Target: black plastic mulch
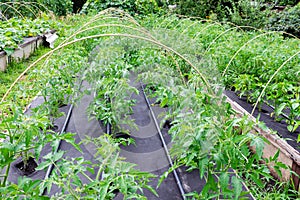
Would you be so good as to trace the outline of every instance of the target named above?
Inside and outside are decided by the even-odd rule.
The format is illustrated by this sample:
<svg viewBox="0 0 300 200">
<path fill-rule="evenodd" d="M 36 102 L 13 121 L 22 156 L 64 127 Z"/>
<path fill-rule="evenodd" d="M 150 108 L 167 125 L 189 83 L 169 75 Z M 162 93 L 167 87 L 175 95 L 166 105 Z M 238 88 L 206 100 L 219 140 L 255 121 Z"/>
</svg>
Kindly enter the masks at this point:
<svg viewBox="0 0 300 200">
<path fill-rule="evenodd" d="M 298 134 L 300 134 L 300 127 L 294 132 L 293 133 L 289 132 L 287 128 L 288 124 L 283 120 L 279 122 L 275 121 L 273 117 L 271 117 L 271 113 L 275 111 L 269 106 L 265 104 L 262 104 L 261 109 L 260 111 L 257 107 L 253 115 L 255 117 L 256 117 L 260 116 L 259 120 L 265 122 L 266 126 L 275 131 L 276 131 L 279 136 L 287 141 L 287 143 L 297 150 L 300 150 L 300 146 L 297 142 Z M 247 102 L 246 98 L 241 98 L 234 93 L 236 92 L 226 90 L 224 93 L 232 100 L 236 102 L 242 107 L 249 113 L 251 113 L 253 108 L 253 105 L 248 102 Z"/>
<path fill-rule="evenodd" d="M 138 130 L 131 130 L 131 137 L 135 139 L 135 145 L 124 146 L 120 146 L 121 150 L 120 155 L 126 158 L 127 161 L 137 164 L 136 168 L 142 171 L 150 172 L 158 176 L 150 182 L 151 186 L 157 190 L 159 197 L 157 197 L 149 191 L 145 189 L 144 193 L 147 198 L 152 200 L 171 200 L 182 199 L 174 177 L 173 173 L 169 174 L 159 187 L 157 188 L 158 181 L 161 175 L 168 171 L 169 165 L 158 134 L 140 88 L 139 84 L 134 85 L 139 89 L 140 93 L 137 95 L 132 95 L 132 99 L 136 99 L 136 104 L 133 108 L 133 113 L 131 117 L 133 118 L 138 126 Z M 105 132 L 103 128 L 98 121 L 89 119 L 86 112 L 86 108 L 93 99 L 93 95 L 85 95 L 82 99 L 74 108 L 66 130 L 66 132 L 70 132 L 77 133 L 75 137 L 77 143 L 80 143 L 87 135 L 91 137 L 97 137 Z M 180 167 L 177 171 L 185 191 L 187 193 L 194 191 L 200 192 L 203 188 L 205 184 L 205 180 L 199 178 L 199 172 L 195 170 L 191 172 L 187 172 L 185 167 Z M 68 143 L 64 141 L 61 142 L 60 149 L 66 152 L 63 158 L 70 158 L 83 157 L 87 160 L 93 161 L 95 152 L 93 145 L 81 145 L 83 154 L 78 151 Z M 65 113 L 65 116 L 64 116 L 56 120 L 55 123 L 58 127 L 57 132 L 61 131 L 63 125 L 66 119 L 66 114 L 69 110 L 70 106 L 65 106 L 60 109 Z M 22 176 L 13 164 L 9 176 L 9 181 L 17 183 L 18 177 Z M 155 114 L 160 123 L 162 113 L 167 110 L 154 105 L 154 100 L 150 99 Z M 167 128 L 162 128 L 161 131 L 169 148 L 171 147 L 171 139 Z M 43 169 L 42 171 L 37 171 L 29 176 L 33 179 L 38 179 L 43 180 L 46 173 Z M 50 144 L 42 150 L 40 160 L 36 162 L 40 163 L 44 159 L 41 157 L 51 151 Z M 50 193 L 46 195 L 51 196 L 62 190 L 53 185 Z M 32 107 L 34 107 L 42 102 L 42 98 L 38 98 L 32 103 Z M 80 177 L 83 183 L 87 183 L 89 181 L 84 177 Z M 115 199 L 122 199 L 122 195 L 118 193 Z M 92 179 L 95 178 L 95 174 L 88 174 Z M 83 87 L 88 87 L 88 84 L 84 84 Z M 248 199 L 253 199 L 248 195 Z"/>
</svg>

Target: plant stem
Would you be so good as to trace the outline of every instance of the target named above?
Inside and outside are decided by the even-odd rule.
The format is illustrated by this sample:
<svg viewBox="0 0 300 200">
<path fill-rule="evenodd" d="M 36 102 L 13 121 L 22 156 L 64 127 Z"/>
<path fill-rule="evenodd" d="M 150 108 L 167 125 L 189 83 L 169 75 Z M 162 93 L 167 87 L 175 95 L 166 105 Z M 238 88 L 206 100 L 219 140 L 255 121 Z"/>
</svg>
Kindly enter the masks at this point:
<svg viewBox="0 0 300 200">
<path fill-rule="evenodd" d="M 70 183 L 69 181 L 67 186 L 68 186 L 69 193 L 70 192 L 75 199 L 80 200 L 80 199 L 76 194 L 76 193 L 70 185 Z M 63 174 L 59 168 L 53 160 L 52 161 L 52 162 L 54 166 L 59 172 L 61 174 Z"/>
<path fill-rule="evenodd" d="M 8 177 L 11 164 L 10 162 L 7 166 L 3 181 L 2 185 L 3 187 L 7 184 L 6 183 Z M 10 143 L 13 143 L 13 138 L 11 130 L 9 127 L 8 123 L 5 123 L 6 126 L 9 134 Z"/>
<path fill-rule="evenodd" d="M 102 172 L 103 171 L 103 167 L 106 163 L 107 161 L 112 155 L 114 151 L 110 151 L 110 154 L 105 158 L 101 164 L 101 167 L 100 165 L 99 169 L 97 173 L 96 180 L 99 180 Z"/>
<path fill-rule="evenodd" d="M 83 172 L 81 174 L 85 177 L 91 182 L 95 181 L 88 176 L 88 175 Z"/>
<path fill-rule="evenodd" d="M 2 187 L 5 187 L 9 172 L 11 164 L 10 162 L 7 166 L 6 171 L 4 177 L 3 184 L 2 182 Z"/>
</svg>

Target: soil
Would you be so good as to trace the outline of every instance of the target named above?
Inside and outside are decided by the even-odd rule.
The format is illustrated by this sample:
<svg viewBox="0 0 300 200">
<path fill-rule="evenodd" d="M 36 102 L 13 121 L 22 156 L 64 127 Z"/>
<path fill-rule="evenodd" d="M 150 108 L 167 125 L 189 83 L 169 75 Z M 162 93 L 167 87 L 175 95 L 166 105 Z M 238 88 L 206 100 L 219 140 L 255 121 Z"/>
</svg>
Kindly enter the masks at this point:
<svg viewBox="0 0 300 200">
<path fill-rule="evenodd" d="M 19 173 L 20 171 L 20 175 L 23 176 L 29 176 L 33 174 L 36 170 L 35 169 L 38 165 L 35 160 L 34 158 L 30 157 L 29 158 L 27 161 L 27 164 L 25 165 L 24 161 L 19 162 L 15 164 L 15 166 L 18 170 Z"/>
<path fill-rule="evenodd" d="M 300 127 L 294 132 L 293 133 L 288 131 L 287 128 L 288 125 L 284 120 L 280 121 L 275 121 L 273 117 L 271 117 L 271 113 L 275 111 L 269 106 L 265 104 L 262 104 L 261 109 L 256 109 L 253 115 L 254 117 L 258 117 L 259 114 L 260 116 L 259 120 L 264 122 L 268 128 L 269 128 L 277 132 L 278 135 L 285 140 L 290 145 L 295 149 L 299 151 L 300 147 L 299 143 L 297 143 L 298 135 L 299 133 L 300 135 Z M 246 98 L 241 98 L 236 95 L 233 91 L 226 90 L 224 93 L 232 100 L 236 102 L 242 107 L 250 114 L 253 108 L 253 105 L 248 102 L 247 102 Z M 280 118 L 284 118 L 283 116 Z"/>
</svg>

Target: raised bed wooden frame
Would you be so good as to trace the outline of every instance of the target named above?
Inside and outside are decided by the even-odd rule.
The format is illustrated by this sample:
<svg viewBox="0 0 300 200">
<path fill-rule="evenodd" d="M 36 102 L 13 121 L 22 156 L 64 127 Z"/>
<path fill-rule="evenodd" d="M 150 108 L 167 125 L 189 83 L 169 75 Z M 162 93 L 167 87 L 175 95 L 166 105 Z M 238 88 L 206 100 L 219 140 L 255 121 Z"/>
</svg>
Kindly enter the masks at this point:
<svg viewBox="0 0 300 200">
<path fill-rule="evenodd" d="M 57 39 L 56 31 L 55 30 L 51 30 L 50 32 L 43 34 L 45 35 L 40 36 L 25 38 L 23 43 L 19 45 L 19 49 L 15 49 L 14 53 L 8 56 L 5 51 L 0 51 L 0 71 L 5 71 L 7 68 L 8 64 L 12 62 L 13 60 L 17 62 L 27 58 L 38 48 L 42 45 L 48 42 L 50 47 L 53 47 L 52 43 Z"/>
<path fill-rule="evenodd" d="M 263 152 L 263 157 L 268 158 L 273 157 L 278 150 L 280 151 L 278 161 L 283 163 L 287 165 L 290 169 L 281 169 L 282 177 L 280 178 L 272 166 L 273 165 L 269 165 L 270 171 L 272 175 L 282 181 L 287 181 L 292 180 L 295 187 L 299 192 L 300 186 L 300 178 L 299 180 L 300 172 L 300 153 L 281 138 L 276 134 L 272 133 L 270 129 L 263 130 L 257 126 L 253 126 L 253 133 L 258 134 L 267 139 L 270 143 L 266 143 Z M 236 102 L 227 97 L 227 102 L 229 102 L 234 110 L 235 110 L 238 117 L 248 116 L 248 120 L 249 119 L 255 122 L 256 118 L 251 115 L 242 107 Z M 291 173 L 292 170 L 295 173 Z"/>
</svg>

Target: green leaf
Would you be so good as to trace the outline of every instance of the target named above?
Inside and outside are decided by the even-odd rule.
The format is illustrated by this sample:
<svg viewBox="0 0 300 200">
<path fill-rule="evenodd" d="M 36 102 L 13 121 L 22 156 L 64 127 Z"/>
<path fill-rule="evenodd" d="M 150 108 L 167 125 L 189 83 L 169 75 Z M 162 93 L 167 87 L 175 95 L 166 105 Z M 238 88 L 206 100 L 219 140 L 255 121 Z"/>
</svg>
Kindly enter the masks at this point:
<svg viewBox="0 0 300 200">
<path fill-rule="evenodd" d="M 256 137 L 252 140 L 250 144 L 251 146 L 255 146 L 256 153 L 260 159 L 262 156 L 262 155 L 265 144 L 262 138 L 261 138 L 257 136 L 258 137 Z"/>
<path fill-rule="evenodd" d="M 53 161 L 55 162 L 62 158 L 62 157 L 64 153 L 64 151 L 60 151 L 56 153 L 53 155 Z"/>
<path fill-rule="evenodd" d="M 70 144 L 75 147 L 78 151 L 82 153 L 82 149 L 79 147 L 81 146 L 76 143 L 75 142 L 74 134 L 70 133 L 68 133 L 64 135 L 63 139 Z"/>
<path fill-rule="evenodd" d="M 282 173 L 280 169 L 280 167 L 279 167 L 276 165 L 273 167 L 276 172 L 276 174 L 280 177 L 278 178 L 282 178 Z"/>
<path fill-rule="evenodd" d="M 208 159 L 207 157 L 202 158 L 204 159 L 199 160 L 198 164 L 200 173 L 200 178 L 202 179 L 204 175 L 206 172 L 207 165 L 209 160 Z"/>
<path fill-rule="evenodd" d="M 287 165 L 281 162 L 276 162 L 276 165 L 280 167 L 280 168 L 287 169 L 289 168 Z"/>
<path fill-rule="evenodd" d="M 250 174 L 251 178 L 256 184 L 257 185 L 261 188 L 265 187 L 264 186 L 263 182 L 259 179 L 261 178 L 257 178 L 260 176 L 256 174 L 255 173 L 257 172 L 252 172 L 255 174 Z"/>
<path fill-rule="evenodd" d="M 233 185 L 235 198 L 237 200 L 239 197 L 242 191 L 242 185 L 240 179 L 235 176 L 233 176 L 231 180 Z"/>
<path fill-rule="evenodd" d="M 38 186 L 41 182 L 41 180 L 33 180 L 35 181 L 30 180 L 28 184 L 28 186 L 27 184 L 25 188 L 24 186 L 24 191 L 25 193 L 29 193 L 33 191 L 33 190 L 38 188 Z"/>
<path fill-rule="evenodd" d="M 278 115 L 282 114 L 283 109 L 286 107 L 286 103 L 282 103 L 277 107 L 279 108 L 275 109 L 275 112 L 276 116 L 280 116 Z"/>
<path fill-rule="evenodd" d="M 14 49 L 14 48 L 5 47 L 3 50 L 6 52 L 7 56 L 9 56 L 13 54 L 15 50 Z"/>
<path fill-rule="evenodd" d="M 219 178 L 221 189 L 224 191 L 227 189 L 229 184 L 228 185 L 229 181 L 229 177 L 228 173 L 224 172 L 223 171 Z"/>
<path fill-rule="evenodd" d="M 46 161 L 45 161 L 39 164 L 37 168 L 36 166 L 36 170 L 42 170 L 49 166 L 49 164 L 50 166 L 52 162 L 48 160 Z"/>
<path fill-rule="evenodd" d="M 260 128 L 264 131 L 268 131 L 268 127 L 267 126 L 264 122 L 260 121 L 258 123 L 258 127 Z"/>
<path fill-rule="evenodd" d="M 257 156 L 253 155 L 248 159 L 248 163 L 247 161 L 245 168 L 246 166 L 246 170 L 249 170 L 251 168 L 254 161 L 256 157 Z"/>
<path fill-rule="evenodd" d="M 144 188 L 149 190 L 151 192 L 156 196 L 159 197 L 159 196 L 155 189 L 150 186 L 146 184 L 142 186 L 144 187 Z"/>
<path fill-rule="evenodd" d="M 52 152 L 48 153 L 47 155 L 43 156 L 44 159 L 49 160 L 52 158 Z"/>
<path fill-rule="evenodd" d="M 73 184 L 78 187 L 82 187 L 82 183 L 80 179 L 76 174 L 74 177 L 73 175 L 72 184 Z"/>
<path fill-rule="evenodd" d="M 293 103 L 292 105 L 292 109 L 295 110 L 299 107 L 300 104 L 298 103 Z"/>
<path fill-rule="evenodd" d="M 158 189 L 159 187 L 163 181 L 167 178 L 170 172 L 168 171 L 165 172 L 160 176 L 157 187 Z"/>
<path fill-rule="evenodd" d="M 95 172 L 94 168 L 88 167 L 87 166 L 87 171 L 88 171 L 92 174 L 96 173 Z"/>
<path fill-rule="evenodd" d="M 39 159 L 40 155 L 40 154 L 42 151 L 43 145 L 39 144 L 38 144 L 34 150 L 35 156 L 37 160 Z"/>
<path fill-rule="evenodd" d="M 276 153 L 275 153 L 273 157 L 270 157 L 270 161 L 276 161 L 278 159 L 280 151 L 278 149 Z"/>
<path fill-rule="evenodd" d="M 163 107 L 167 105 L 169 101 L 169 99 L 167 98 L 163 98 L 165 99 L 162 99 L 160 106 Z"/>
<path fill-rule="evenodd" d="M 210 196 L 210 191 L 217 191 L 217 184 L 215 180 L 214 179 L 213 175 L 209 173 L 207 177 L 207 181 L 201 192 L 201 194 L 205 196 L 206 198 L 209 194 Z"/>
<path fill-rule="evenodd" d="M 300 125 L 300 120 L 299 120 L 297 121 L 296 122 L 296 123 L 293 128 L 293 132 L 297 131 L 296 130 Z"/>
<path fill-rule="evenodd" d="M 288 125 L 287 128 L 289 132 L 293 132 L 293 126 L 292 125 Z"/>
</svg>

